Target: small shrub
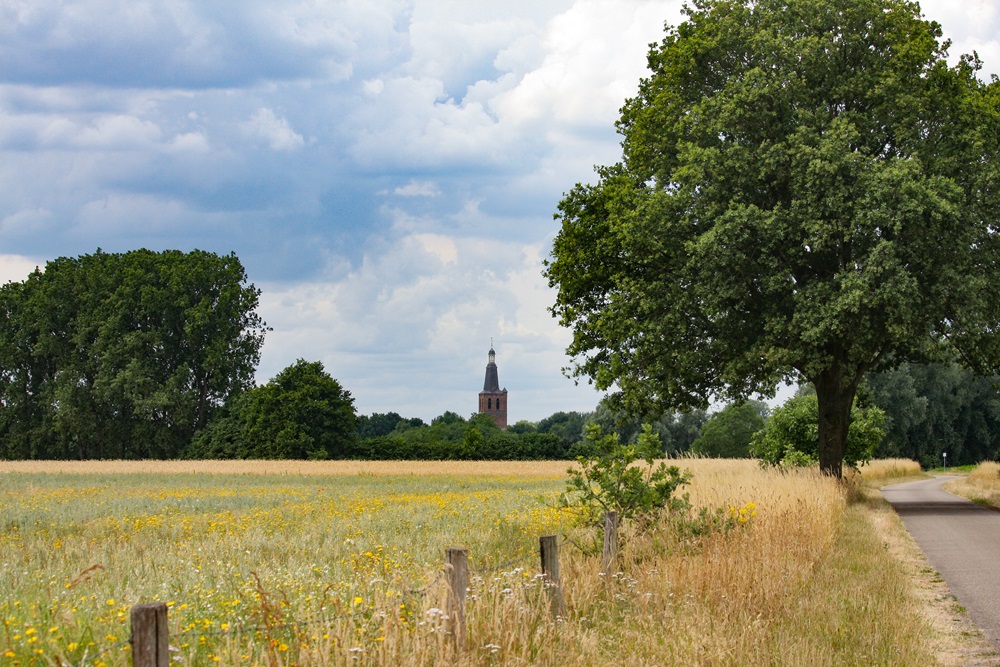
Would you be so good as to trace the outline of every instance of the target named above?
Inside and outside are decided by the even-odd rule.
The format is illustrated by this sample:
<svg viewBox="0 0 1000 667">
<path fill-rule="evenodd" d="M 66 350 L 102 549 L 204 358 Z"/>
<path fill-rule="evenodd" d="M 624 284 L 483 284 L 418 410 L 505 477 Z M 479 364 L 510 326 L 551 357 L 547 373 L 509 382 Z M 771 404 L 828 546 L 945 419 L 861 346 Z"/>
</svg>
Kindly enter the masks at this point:
<svg viewBox="0 0 1000 667">
<path fill-rule="evenodd" d="M 567 490 L 560 496 L 560 504 L 577 510 L 581 523 L 591 526 L 599 525 L 607 511 L 616 511 L 621 519 L 650 518 L 663 510 L 678 511 L 689 507 L 687 497 L 676 498 L 672 496 L 680 486 L 690 482 L 690 474 L 661 461 L 655 466 L 655 460 L 661 455 L 660 440 L 647 423 L 634 444 L 622 444 L 617 434 L 604 434 L 598 425 L 588 425 L 584 443 L 585 453 L 577 457 L 579 469 L 572 468 L 568 470 Z"/>
<path fill-rule="evenodd" d="M 751 441 L 751 454 L 761 460 L 761 465 L 790 468 L 814 465 L 818 460 L 819 435 L 818 424 L 818 404 L 816 395 L 806 395 L 791 398 L 771 415 L 764 428 L 753 435 Z M 871 459 L 875 448 L 884 436 L 885 413 L 876 406 L 861 410 L 856 401 L 851 412 L 851 419 L 843 459 L 844 464 L 852 468 Z"/>
</svg>

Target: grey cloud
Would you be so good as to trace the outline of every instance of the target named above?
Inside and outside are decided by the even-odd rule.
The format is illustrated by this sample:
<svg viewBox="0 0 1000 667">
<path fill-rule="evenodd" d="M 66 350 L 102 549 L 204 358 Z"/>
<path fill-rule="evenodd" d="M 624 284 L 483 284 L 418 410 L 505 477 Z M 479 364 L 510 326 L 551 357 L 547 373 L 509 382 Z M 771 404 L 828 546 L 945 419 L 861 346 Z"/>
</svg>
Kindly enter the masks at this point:
<svg viewBox="0 0 1000 667">
<path fill-rule="evenodd" d="M 79 0 L 75 2 L 36 0 L 30 3 L 6 4 L 0 11 L 0 81 L 50 85 L 86 83 L 112 87 L 233 88 L 271 80 L 294 80 L 309 77 L 332 80 L 350 77 L 355 59 L 364 56 L 367 41 L 391 45 L 406 40 L 398 31 L 401 17 L 407 16 L 407 3 L 302 3 L 243 0 L 228 2 L 129 0 Z"/>
</svg>

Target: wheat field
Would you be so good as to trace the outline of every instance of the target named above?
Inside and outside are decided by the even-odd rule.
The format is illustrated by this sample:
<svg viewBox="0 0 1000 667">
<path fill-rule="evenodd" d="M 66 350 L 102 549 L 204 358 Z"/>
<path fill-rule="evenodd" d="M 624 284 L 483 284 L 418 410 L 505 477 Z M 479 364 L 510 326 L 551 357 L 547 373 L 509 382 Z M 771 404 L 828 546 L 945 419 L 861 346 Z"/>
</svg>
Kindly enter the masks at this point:
<svg viewBox="0 0 1000 667">
<path fill-rule="evenodd" d="M 681 460 L 694 477 L 686 490 L 694 507 L 721 511 L 722 523 L 664 520 L 641 532 L 624 525 L 618 561 L 604 573 L 600 556 L 587 551 L 593 536 L 574 526 L 554 501 L 565 485 L 566 462 L 176 462 L 0 463 L 1 618 L 0 663 L 12 665 L 129 665 L 129 607 L 140 602 L 163 601 L 169 606 L 172 665 L 604 665 L 626 661 L 634 665 L 933 665 L 925 623 L 910 595 L 905 573 L 884 551 L 861 505 L 847 503 L 845 487 L 812 471 L 765 471 L 752 461 Z M 471 573 L 465 640 L 458 645 L 448 633 L 447 592 L 441 573 L 446 547 L 468 547 Z M 537 560 L 538 536 L 560 534 L 560 567 L 567 612 L 553 618 Z"/>
</svg>

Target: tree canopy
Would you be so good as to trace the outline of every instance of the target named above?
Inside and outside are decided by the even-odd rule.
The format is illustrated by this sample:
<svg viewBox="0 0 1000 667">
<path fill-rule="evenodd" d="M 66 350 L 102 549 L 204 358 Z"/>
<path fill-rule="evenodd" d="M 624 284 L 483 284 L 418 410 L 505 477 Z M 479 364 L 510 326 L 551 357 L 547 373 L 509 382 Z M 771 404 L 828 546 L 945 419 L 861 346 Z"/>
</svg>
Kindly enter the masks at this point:
<svg viewBox="0 0 1000 667">
<path fill-rule="evenodd" d="M 933 359 L 953 348 L 967 364 L 991 366 L 999 356 L 1000 296 L 994 274 L 1000 260 L 997 237 L 1000 83 L 981 83 L 974 55 L 949 67 L 939 25 L 923 18 L 916 3 L 899 0 L 696 0 L 649 54 L 650 74 L 624 106 L 617 128 L 623 137 L 623 161 L 599 168 L 597 185 L 576 185 L 558 205 L 561 226 L 545 274 L 558 291 L 552 313 L 575 334 L 567 351 L 576 358 L 575 370 L 638 411 L 707 405 L 710 400 L 772 395 L 778 382 L 802 379 L 814 385 L 818 396 L 819 460 L 824 473 L 840 476 L 855 392 L 867 371 L 889 369 L 908 359 Z"/>
<path fill-rule="evenodd" d="M 886 436 L 876 451 L 876 456 L 910 458 L 918 461 L 925 467 L 940 466 L 944 452 L 950 465 L 974 464 L 986 460 L 997 460 L 1000 455 L 1000 397 L 996 388 L 1000 385 L 1000 376 L 979 376 L 952 363 L 948 364 L 904 364 L 893 370 L 869 375 L 867 381 L 872 393 L 872 401 L 886 412 Z"/>
<path fill-rule="evenodd" d="M 266 326 L 256 312 L 260 292 L 249 283 L 236 255 L 220 256 L 213 253 L 139 250 L 117 255 L 98 251 L 91 255 L 53 260 L 23 281 L 0 286 L 0 458 L 169 458 L 177 456 L 226 401 L 252 385 Z"/>
<path fill-rule="evenodd" d="M 781 406 L 775 409 L 763 428 L 751 436 L 750 453 L 761 460 L 764 465 L 787 466 L 814 464 L 818 456 L 819 433 L 817 394 L 810 393 L 792 397 Z M 853 467 L 870 460 L 884 436 L 885 413 L 878 407 L 861 408 L 856 401 L 852 409 L 852 416 L 843 458 L 845 463 Z"/>
<path fill-rule="evenodd" d="M 709 417 L 701 430 L 701 435 L 691 444 L 691 452 L 697 455 L 718 458 L 746 458 L 750 456 L 751 437 L 765 427 L 765 418 L 768 414 L 768 406 L 756 400 L 731 404 Z"/>
</svg>

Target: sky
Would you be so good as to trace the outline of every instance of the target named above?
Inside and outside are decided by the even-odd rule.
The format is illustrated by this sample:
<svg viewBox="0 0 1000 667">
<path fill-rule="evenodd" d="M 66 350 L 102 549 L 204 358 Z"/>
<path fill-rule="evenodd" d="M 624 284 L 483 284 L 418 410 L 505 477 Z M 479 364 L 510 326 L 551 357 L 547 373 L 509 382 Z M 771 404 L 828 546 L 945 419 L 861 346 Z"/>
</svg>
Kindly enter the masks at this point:
<svg viewBox="0 0 1000 667">
<path fill-rule="evenodd" d="M 613 122 L 644 74 L 648 44 L 662 38 L 664 23 L 679 23 L 681 3 L 675 0 L 223 0 L 0 0 L 0 282 L 23 279 L 35 267 L 57 257 L 147 248 L 236 252 L 262 296 L 258 311 L 272 328 L 264 344 L 257 380 L 263 383 L 297 359 L 318 360 L 353 395 L 359 414 L 391 411 L 428 420 L 449 410 L 467 416 L 476 410 L 492 339 L 502 385 L 509 390 L 509 421 L 538 420 L 562 410 L 591 411 L 602 397 L 583 381 L 577 385 L 563 374 L 570 334 L 547 312 L 555 297 L 541 273 L 559 224 L 552 217 L 559 199 L 578 182 L 593 182 L 593 166 L 617 162 L 621 150 Z M 976 50 L 985 64 L 984 75 L 1000 71 L 1000 2 L 996 0 L 931 0 L 920 5 L 953 42 L 951 57 Z"/>
</svg>

